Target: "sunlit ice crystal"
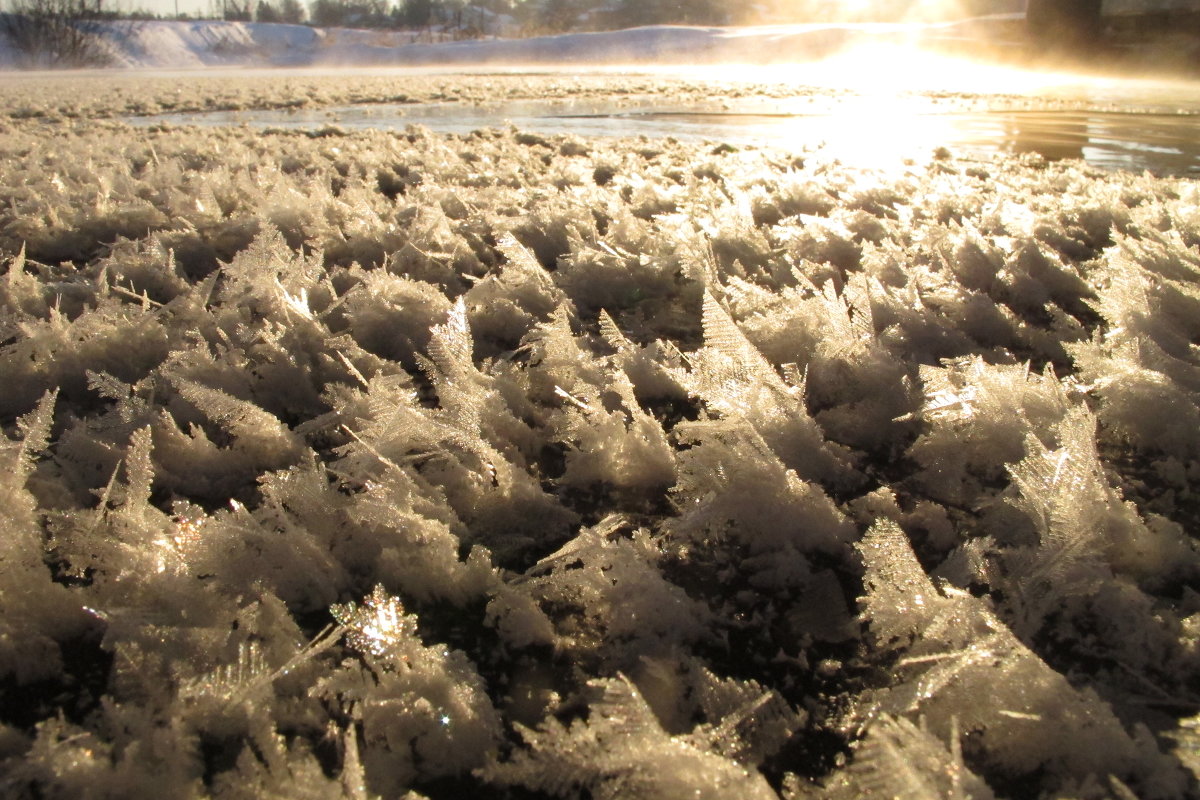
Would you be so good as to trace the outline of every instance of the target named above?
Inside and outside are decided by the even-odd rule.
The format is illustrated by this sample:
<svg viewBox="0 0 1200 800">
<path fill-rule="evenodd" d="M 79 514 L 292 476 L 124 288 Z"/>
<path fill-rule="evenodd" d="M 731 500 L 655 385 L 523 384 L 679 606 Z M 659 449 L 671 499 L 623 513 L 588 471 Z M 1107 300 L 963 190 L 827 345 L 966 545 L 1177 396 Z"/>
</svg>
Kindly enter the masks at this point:
<svg viewBox="0 0 1200 800">
<path fill-rule="evenodd" d="M 384 654 L 414 632 L 415 628 L 412 618 L 406 615 L 399 598 L 390 596 L 382 585 L 377 585 L 369 596 L 365 598 L 361 606 L 353 602 L 333 605 L 330 610 L 334 618 L 347 629 L 347 641 L 357 650 L 379 656 Z"/>
</svg>

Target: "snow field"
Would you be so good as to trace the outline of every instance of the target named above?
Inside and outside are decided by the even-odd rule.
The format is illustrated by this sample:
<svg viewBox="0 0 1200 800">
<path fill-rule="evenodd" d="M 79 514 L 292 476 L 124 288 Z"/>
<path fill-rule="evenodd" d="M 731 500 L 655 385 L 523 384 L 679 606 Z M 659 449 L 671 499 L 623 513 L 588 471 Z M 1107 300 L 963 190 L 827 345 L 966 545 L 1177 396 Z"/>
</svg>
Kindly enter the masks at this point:
<svg viewBox="0 0 1200 800">
<path fill-rule="evenodd" d="M 1200 484 L 1200 194 L 1195 183 L 1024 158 L 968 162 L 943 153 L 897 171 L 872 171 L 790 153 L 652 140 L 587 140 L 489 128 L 461 138 L 427 131 L 291 133 L 53 121 L 53 112 L 5 122 L 0 138 L 1 459 L 0 538 L 0 784 L 7 796 L 568 797 L 1184 797 L 1195 791 L 1200 602 L 1195 538 Z M 162 105 L 164 83 L 128 102 Z M 29 108 L 64 108 L 63 96 L 44 93 Z"/>
</svg>

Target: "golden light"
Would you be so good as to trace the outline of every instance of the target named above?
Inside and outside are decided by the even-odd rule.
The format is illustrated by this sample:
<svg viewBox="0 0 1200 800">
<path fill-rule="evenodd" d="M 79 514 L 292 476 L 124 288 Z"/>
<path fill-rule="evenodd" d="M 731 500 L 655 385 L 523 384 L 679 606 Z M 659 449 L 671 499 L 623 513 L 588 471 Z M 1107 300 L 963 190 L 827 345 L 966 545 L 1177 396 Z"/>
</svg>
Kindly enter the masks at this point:
<svg viewBox="0 0 1200 800">
<path fill-rule="evenodd" d="M 854 47 L 814 64 L 782 65 L 774 77 L 781 82 L 825 88 L 842 88 L 870 94 L 890 94 L 942 92 L 969 93 L 975 95 L 1024 94 L 1064 81 L 1063 75 L 992 63 L 978 62 L 924 50 L 919 47 L 888 42 Z"/>
<path fill-rule="evenodd" d="M 774 4 L 780 16 L 790 21 L 814 20 L 819 21 L 844 22 L 915 21 L 926 22 L 959 19 L 971 15 L 959 0 L 913 0 L 909 2 L 898 2 L 894 0 L 846 0 L 821 2 L 813 0 L 783 0 Z"/>
<path fill-rule="evenodd" d="M 906 158 L 928 156 L 938 145 L 953 141 L 963 112 L 977 112 L 1013 102 L 1016 97 L 1036 95 L 1069 80 L 1067 76 L 948 56 L 892 40 L 855 46 L 819 62 L 744 67 L 744 71 L 722 67 L 725 80 L 786 85 L 788 98 L 774 103 L 769 112 L 788 117 L 778 125 L 777 140 L 790 147 L 820 147 L 824 156 L 877 167 Z"/>
<path fill-rule="evenodd" d="M 845 12 L 852 16 L 857 16 L 868 12 L 872 6 L 877 4 L 872 0 L 845 0 L 841 5 Z"/>
</svg>

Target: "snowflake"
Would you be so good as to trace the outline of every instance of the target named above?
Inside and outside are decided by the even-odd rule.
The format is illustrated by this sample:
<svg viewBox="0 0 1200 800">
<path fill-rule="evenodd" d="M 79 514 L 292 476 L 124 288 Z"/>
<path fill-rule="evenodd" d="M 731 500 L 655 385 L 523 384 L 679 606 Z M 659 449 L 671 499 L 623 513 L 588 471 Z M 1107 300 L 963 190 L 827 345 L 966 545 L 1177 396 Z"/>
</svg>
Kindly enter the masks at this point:
<svg viewBox="0 0 1200 800">
<path fill-rule="evenodd" d="M 415 633 L 415 625 L 412 617 L 405 614 L 399 598 L 390 596 L 382 585 L 377 585 L 360 606 L 353 602 L 333 605 L 330 610 L 335 620 L 347 629 L 347 640 L 352 647 L 361 652 L 367 652 L 380 657 L 394 647 L 407 636 Z"/>
</svg>

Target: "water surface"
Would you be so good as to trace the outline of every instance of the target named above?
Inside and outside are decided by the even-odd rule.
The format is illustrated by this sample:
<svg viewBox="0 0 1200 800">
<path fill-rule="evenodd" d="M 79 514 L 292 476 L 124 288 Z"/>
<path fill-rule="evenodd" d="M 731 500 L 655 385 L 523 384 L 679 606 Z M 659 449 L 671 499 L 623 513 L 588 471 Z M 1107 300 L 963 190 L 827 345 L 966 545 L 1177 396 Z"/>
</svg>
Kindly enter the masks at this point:
<svg viewBox="0 0 1200 800">
<path fill-rule="evenodd" d="M 416 123 L 440 132 L 464 134 L 478 129 L 511 125 L 531 133 L 610 137 L 640 136 L 780 147 L 865 164 L 906 158 L 925 159 L 941 146 L 961 156 L 985 158 L 995 154 L 1037 153 L 1048 159 L 1081 159 L 1098 168 L 1181 176 L 1200 176 L 1200 86 L 1132 81 L 1091 81 L 1039 86 L 1025 94 L 942 92 L 869 91 L 817 89 L 782 98 L 746 95 L 707 101 L 677 101 L 659 96 L 576 100 L 527 100 L 488 104 L 454 102 L 389 105 L 372 104 L 316 109 L 255 110 L 176 114 L 131 118 L 135 124 L 179 124 L 317 129 L 331 125 L 349 129 L 400 129 Z"/>
</svg>

